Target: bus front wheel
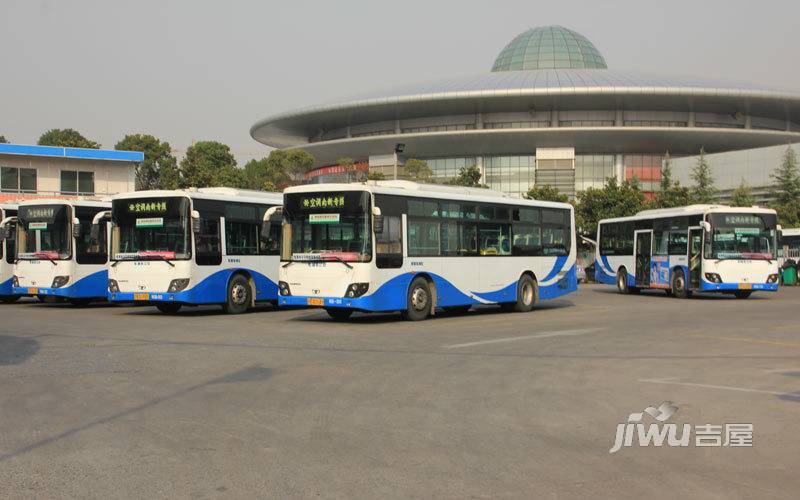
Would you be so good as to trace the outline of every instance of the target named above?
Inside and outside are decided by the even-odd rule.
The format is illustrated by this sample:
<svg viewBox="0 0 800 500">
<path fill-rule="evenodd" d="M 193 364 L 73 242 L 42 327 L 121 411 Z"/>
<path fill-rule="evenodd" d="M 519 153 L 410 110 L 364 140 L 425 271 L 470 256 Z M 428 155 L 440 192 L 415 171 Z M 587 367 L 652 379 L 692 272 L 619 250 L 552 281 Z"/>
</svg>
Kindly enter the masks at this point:
<svg viewBox="0 0 800 500">
<path fill-rule="evenodd" d="M 417 277 L 412 282 L 409 288 L 407 299 L 407 307 L 403 314 L 404 319 L 412 321 L 417 321 L 425 319 L 429 316 L 432 306 L 432 298 L 428 281 L 421 277 Z"/>
<path fill-rule="evenodd" d="M 231 314 L 241 314 L 247 311 L 252 300 L 252 293 L 249 282 L 243 275 L 237 274 L 232 277 L 228 285 L 227 296 L 227 300 L 223 307 L 225 312 Z"/>
<path fill-rule="evenodd" d="M 734 292 L 734 296 L 738 299 L 745 299 L 749 298 L 753 291 L 749 291 L 745 290 L 743 291 L 738 291 Z"/>
<path fill-rule="evenodd" d="M 671 282 L 671 286 L 672 296 L 676 298 L 684 299 L 690 297 L 690 291 L 688 290 L 685 275 L 682 269 L 678 269 L 674 271 Z"/>
<path fill-rule="evenodd" d="M 620 268 L 617 274 L 617 286 L 620 293 L 627 294 L 635 294 L 639 293 L 640 289 L 628 285 L 628 276 L 627 271 L 624 267 Z"/>
<path fill-rule="evenodd" d="M 167 314 L 176 314 L 181 308 L 183 304 L 166 302 L 167 303 L 160 303 L 156 304 L 156 308 L 161 312 Z"/>
<path fill-rule="evenodd" d="M 353 314 L 353 310 L 349 309 L 333 308 L 325 308 L 327 314 L 333 319 L 338 321 L 342 321 L 347 319 Z"/>
</svg>

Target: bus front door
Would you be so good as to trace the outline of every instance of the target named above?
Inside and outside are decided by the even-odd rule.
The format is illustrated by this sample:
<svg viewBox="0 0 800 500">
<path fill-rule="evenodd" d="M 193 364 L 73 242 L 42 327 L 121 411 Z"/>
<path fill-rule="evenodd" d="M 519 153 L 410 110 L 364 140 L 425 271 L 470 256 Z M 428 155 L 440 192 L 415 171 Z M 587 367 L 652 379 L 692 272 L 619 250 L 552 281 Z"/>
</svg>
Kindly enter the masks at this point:
<svg viewBox="0 0 800 500">
<path fill-rule="evenodd" d="M 703 230 L 700 228 L 691 228 L 689 231 L 689 244 L 688 267 L 689 272 L 688 281 L 689 289 L 700 289 L 701 272 L 702 250 Z"/>
<path fill-rule="evenodd" d="M 640 230 L 635 232 L 635 283 L 637 287 L 645 288 L 650 286 L 651 262 L 652 240 L 652 230 Z"/>
</svg>

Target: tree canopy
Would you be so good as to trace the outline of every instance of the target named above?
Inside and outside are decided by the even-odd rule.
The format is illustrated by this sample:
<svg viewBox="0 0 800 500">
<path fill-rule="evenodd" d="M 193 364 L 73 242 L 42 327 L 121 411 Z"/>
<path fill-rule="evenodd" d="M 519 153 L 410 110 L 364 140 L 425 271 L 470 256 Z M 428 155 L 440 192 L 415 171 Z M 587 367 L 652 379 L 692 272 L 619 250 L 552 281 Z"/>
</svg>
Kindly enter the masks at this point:
<svg viewBox="0 0 800 500">
<path fill-rule="evenodd" d="M 426 161 L 413 158 L 409 158 L 404 164 L 404 169 L 407 177 L 411 180 L 418 182 L 429 182 L 433 176 L 433 172 L 432 170 Z"/>
<path fill-rule="evenodd" d="M 781 163 L 771 175 L 773 182 L 773 195 L 775 200 L 772 206 L 778 213 L 779 219 L 782 225 L 786 227 L 796 227 L 800 225 L 800 172 L 798 168 L 798 161 L 797 156 L 793 148 L 789 146 L 784 154 Z"/>
<path fill-rule="evenodd" d="M 51 129 L 43 133 L 37 141 L 37 145 L 81 148 L 100 149 L 100 144 L 94 141 L 88 139 L 76 130 L 69 128 L 64 129 Z"/>
<path fill-rule="evenodd" d="M 482 176 L 479 168 L 476 164 L 468 167 L 461 167 L 457 176 L 447 181 L 447 184 L 469 187 L 487 187 L 481 183 L 481 178 Z"/>
<path fill-rule="evenodd" d="M 0 143 L 8 143 L 7 139 L 4 137 L 6 136 L 0 135 Z"/>
<path fill-rule="evenodd" d="M 743 178 L 740 184 L 731 194 L 731 206 L 738 207 L 750 207 L 756 204 L 756 200 L 749 186 L 745 182 Z"/>
<path fill-rule="evenodd" d="M 227 145 L 214 141 L 199 141 L 188 148 L 185 156 L 180 163 L 180 187 L 238 186 L 239 182 L 239 173 L 236 168 L 236 161 Z"/>
<path fill-rule="evenodd" d="M 526 194 L 525 198 L 544 201 L 564 202 L 565 203 L 569 201 L 568 196 L 560 193 L 558 189 L 549 185 L 544 185 L 538 186 L 532 186 Z"/>
<path fill-rule="evenodd" d="M 576 223 L 578 231 L 586 235 L 595 235 L 598 221 L 602 219 L 634 215 L 645 207 L 645 197 L 636 180 L 618 182 L 616 178 L 609 177 L 603 188 L 590 187 L 578 194 L 576 209 Z"/>
<path fill-rule="evenodd" d="M 128 134 L 114 146 L 116 150 L 139 151 L 144 153 L 144 162 L 136 168 L 136 190 L 173 189 L 179 187 L 179 175 L 176 158 L 172 155 L 169 143 L 148 134 Z"/>
<path fill-rule="evenodd" d="M 716 191 L 713 177 L 710 166 L 705 156 L 705 151 L 701 148 L 700 153 L 696 165 L 692 168 L 691 177 L 694 183 L 692 190 L 692 196 L 695 203 L 707 204 L 713 202 Z"/>
</svg>

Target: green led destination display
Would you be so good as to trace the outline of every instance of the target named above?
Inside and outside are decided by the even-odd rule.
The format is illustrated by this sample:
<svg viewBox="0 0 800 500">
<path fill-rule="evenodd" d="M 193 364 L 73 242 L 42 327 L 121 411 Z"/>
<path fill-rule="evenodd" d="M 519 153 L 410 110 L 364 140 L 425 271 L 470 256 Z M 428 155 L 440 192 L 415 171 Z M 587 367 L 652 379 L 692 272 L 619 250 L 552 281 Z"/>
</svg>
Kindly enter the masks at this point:
<svg viewBox="0 0 800 500">
<path fill-rule="evenodd" d="M 128 212 L 133 214 L 144 213 L 166 213 L 167 209 L 167 202 L 163 200 L 153 200 L 155 201 L 134 202 L 128 203 Z"/>
</svg>

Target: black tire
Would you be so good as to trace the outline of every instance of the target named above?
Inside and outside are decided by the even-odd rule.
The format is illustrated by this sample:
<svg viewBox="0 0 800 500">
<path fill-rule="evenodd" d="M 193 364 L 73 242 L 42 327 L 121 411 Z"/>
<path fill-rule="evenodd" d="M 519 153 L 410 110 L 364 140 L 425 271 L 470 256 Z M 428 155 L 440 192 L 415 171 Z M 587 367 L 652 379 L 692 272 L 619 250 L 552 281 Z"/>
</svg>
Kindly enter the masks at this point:
<svg viewBox="0 0 800 500">
<path fill-rule="evenodd" d="M 252 301 L 252 291 L 248 279 L 240 274 L 233 276 L 229 282 L 226 297 L 226 302 L 223 306 L 223 310 L 229 314 L 241 314 L 247 311 Z"/>
<path fill-rule="evenodd" d="M 672 296 L 676 298 L 683 299 L 690 297 L 691 293 L 688 289 L 686 280 L 684 272 L 682 269 L 676 269 L 673 273 L 671 281 L 671 286 Z"/>
<path fill-rule="evenodd" d="M 410 284 L 407 296 L 407 305 L 406 309 L 402 314 L 405 319 L 411 321 L 417 321 L 426 319 L 430 314 L 432 307 L 432 296 L 428 282 L 423 277 L 416 277 Z"/>
<path fill-rule="evenodd" d="M 0 299 L 4 303 L 9 304 L 17 302 L 21 297 L 22 296 L 16 295 L 9 295 L 7 296 L 2 296 Z"/>
<path fill-rule="evenodd" d="M 734 292 L 734 296 L 738 299 L 746 299 L 750 297 L 752 293 L 752 291 L 748 290 L 740 290 Z"/>
<path fill-rule="evenodd" d="M 516 289 L 517 300 L 514 302 L 505 307 L 515 312 L 529 312 L 533 310 L 538 298 L 538 283 L 530 276 L 526 274 L 519 279 Z"/>
<path fill-rule="evenodd" d="M 353 311 L 352 309 L 333 308 L 325 308 L 327 314 L 333 319 L 337 321 L 343 321 L 348 319 L 352 315 Z"/>
<path fill-rule="evenodd" d="M 167 314 L 175 314 L 181 309 L 182 305 L 179 303 L 165 302 L 163 303 L 157 303 L 156 308 L 161 312 Z"/>
<path fill-rule="evenodd" d="M 464 314 L 468 312 L 472 306 L 468 305 L 463 305 L 465 306 L 451 306 L 443 307 L 444 311 L 450 314 Z"/>
<path fill-rule="evenodd" d="M 69 301 L 72 305 L 77 306 L 86 306 L 90 304 L 91 300 L 92 299 L 82 298 L 80 299 L 70 299 Z"/>
<path fill-rule="evenodd" d="M 617 287 L 620 293 L 627 294 L 637 294 L 641 291 L 639 288 L 628 286 L 628 274 L 626 268 L 623 267 L 618 270 L 617 277 Z"/>
<path fill-rule="evenodd" d="M 44 295 L 36 295 L 37 300 L 42 303 L 44 303 L 48 302 L 48 297 Z"/>
</svg>

